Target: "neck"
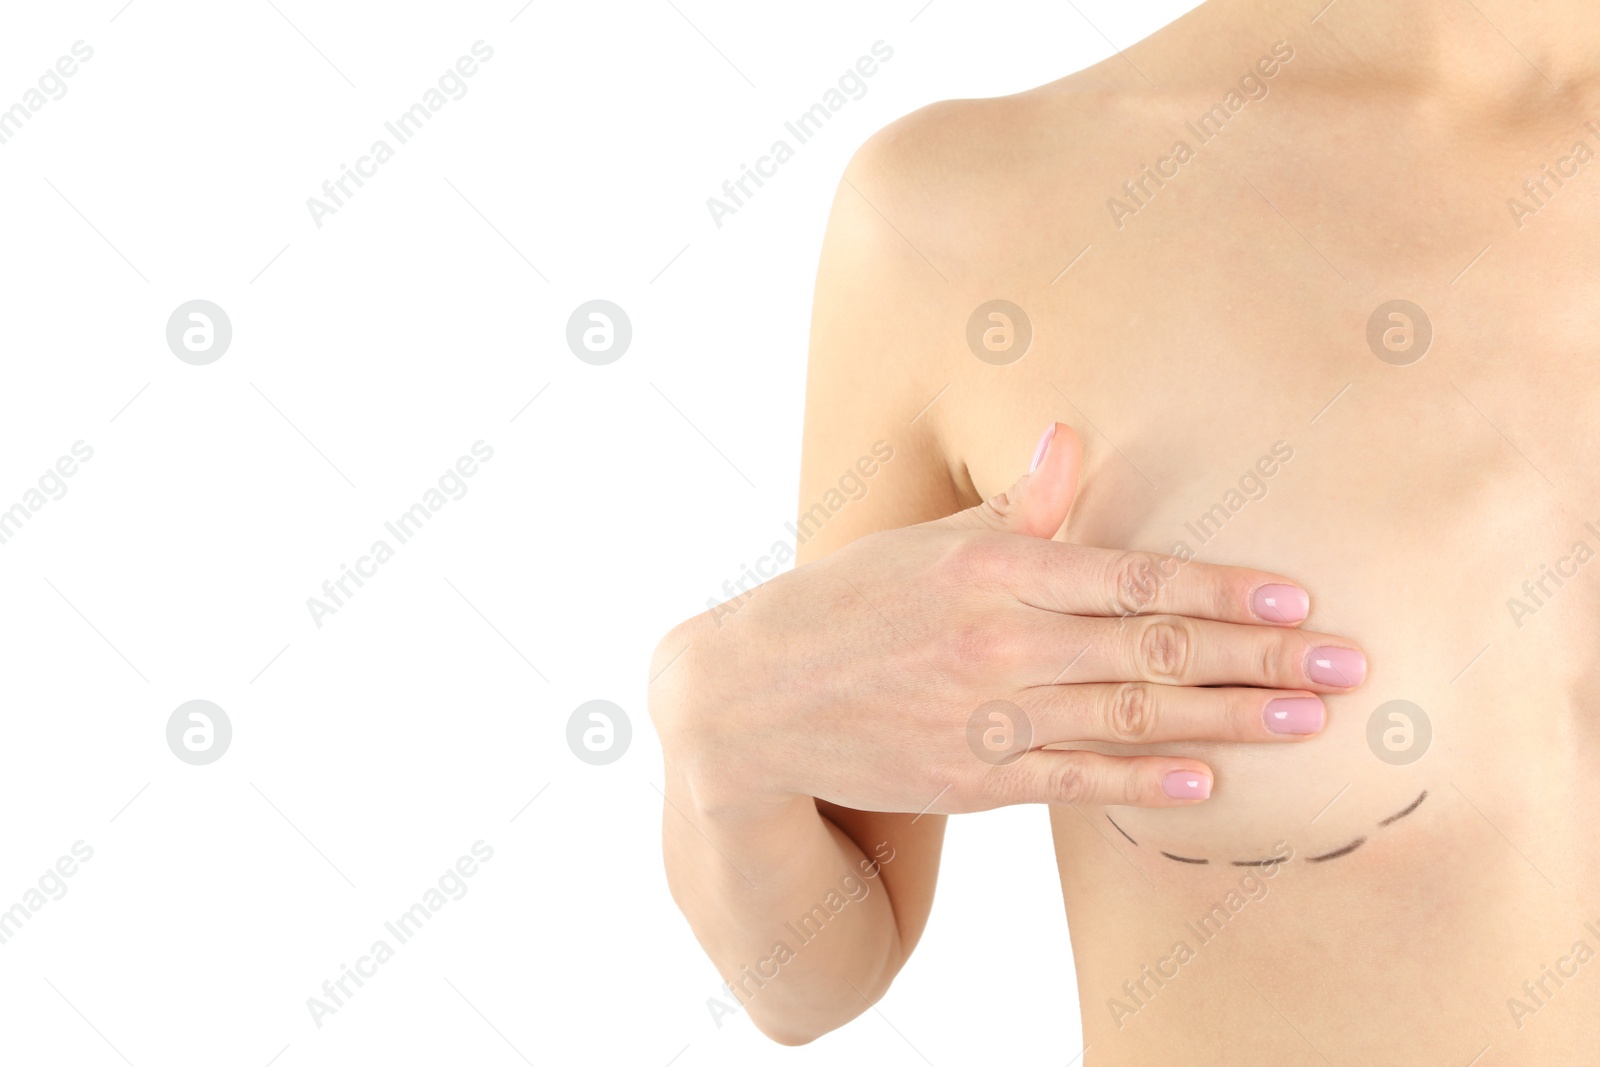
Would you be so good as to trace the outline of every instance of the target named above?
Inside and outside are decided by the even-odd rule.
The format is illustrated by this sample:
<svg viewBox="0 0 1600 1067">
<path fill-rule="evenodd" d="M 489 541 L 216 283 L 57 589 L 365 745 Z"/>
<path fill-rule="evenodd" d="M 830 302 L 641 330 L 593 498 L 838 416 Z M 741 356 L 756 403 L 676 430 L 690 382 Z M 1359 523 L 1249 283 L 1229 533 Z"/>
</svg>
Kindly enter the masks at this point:
<svg viewBox="0 0 1600 1067">
<path fill-rule="evenodd" d="M 1212 0 L 1207 6 L 1246 33 L 1249 26 L 1296 30 L 1296 43 L 1320 54 L 1345 77 L 1358 76 L 1380 87 L 1479 104 L 1493 99 L 1508 107 L 1574 103 L 1600 95 L 1600 18 L 1593 0 L 1336 0 L 1324 7 L 1326 0 Z"/>
</svg>

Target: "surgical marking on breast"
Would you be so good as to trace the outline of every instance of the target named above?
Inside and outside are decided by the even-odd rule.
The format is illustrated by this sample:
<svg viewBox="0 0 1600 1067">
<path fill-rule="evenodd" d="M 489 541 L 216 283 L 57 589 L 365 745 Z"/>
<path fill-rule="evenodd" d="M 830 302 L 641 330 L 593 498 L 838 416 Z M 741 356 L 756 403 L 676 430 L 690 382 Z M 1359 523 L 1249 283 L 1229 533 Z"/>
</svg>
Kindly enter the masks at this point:
<svg viewBox="0 0 1600 1067">
<path fill-rule="evenodd" d="M 1385 819 L 1379 823 L 1379 827 L 1385 827 L 1414 812 L 1427 797 L 1428 793 L 1425 789 L 1413 803 L 1399 812 Z"/>
<path fill-rule="evenodd" d="M 1106 816 L 1109 822 L 1131 843 L 1137 846 L 1138 842 L 1136 841 L 1107 814 Z"/>
<path fill-rule="evenodd" d="M 1343 847 L 1317 856 L 1307 857 L 1306 862 L 1319 863 L 1349 855 L 1366 843 L 1368 838 L 1362 835 Z M 1377 823 L 1378 828 L 1386 827 L 1416 811 L 1430 794 L 1424 789 L 1413 802 L 1403 809 Z M 1234 867 L 1261 867 L 1276 866 L 1288 860 L 1274 857 L 1263 859 L 1228 861 Z M 1193 865 L 1210 865 L 1210 859 L 1186 857 L 1159 850 L 1162 856 L 1177 862 Z M 1138 842 L 1110 817 L 1108 812 L 1105 818 L 1132 844 L 1138 848 Z"/>
<path fill-rule="evenodd" d="M 1340 849 L 1318 856 L 1308 858 L 1307 862 L 1316 863 L 1338 858 L 1351 853 L 1363 845 L 1366 841 L 1366 837 L 1361 837 Z"/>
</svg>

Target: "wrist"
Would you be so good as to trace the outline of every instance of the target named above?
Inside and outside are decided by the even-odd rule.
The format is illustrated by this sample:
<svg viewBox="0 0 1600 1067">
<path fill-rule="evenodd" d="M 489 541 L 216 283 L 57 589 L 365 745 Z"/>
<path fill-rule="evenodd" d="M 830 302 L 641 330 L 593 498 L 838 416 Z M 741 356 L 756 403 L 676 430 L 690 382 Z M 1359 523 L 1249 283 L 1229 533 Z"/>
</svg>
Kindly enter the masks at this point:
<svg viewBox="0 0 1600 1067">
<path fill-rule="evenodd" d="M 652 661 L 648 700 L 649 711 L 661 742 L 668 782 L 667 795 L 673 803 L 689 806 L 685 813 L 733 826 L 764 821 L 815 806 L 812 797 L 776 786 L 776 776 L 766 765 L 771 746 L 748 728 L 749 716 L 731 694 L 743 689 L 719 679 L 719 664 L 749 659 L 731 653 L 709 616 L 702 614 L 677 625 L 659 642 Z"/>
</svg>

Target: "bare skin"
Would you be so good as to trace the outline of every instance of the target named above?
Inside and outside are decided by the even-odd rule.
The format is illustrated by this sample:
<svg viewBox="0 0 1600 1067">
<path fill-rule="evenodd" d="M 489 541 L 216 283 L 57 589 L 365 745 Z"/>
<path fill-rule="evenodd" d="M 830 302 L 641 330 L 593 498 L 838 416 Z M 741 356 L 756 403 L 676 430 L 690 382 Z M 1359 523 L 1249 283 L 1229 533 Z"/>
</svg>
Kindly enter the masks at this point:
<svg viewBox="0 0 1600 1067">
<path fill-rule="evenodd" d="M 1172 806 L 1108 782 L 1051 809 L 1091 1064 L 1210 1063 L 1583 1064 L 1600 1042 L 1600 985 L 1586 957 L 1600 951 L 1600 847 L 1591 828 L 1600 764 L 1591 663 L 1600 621 L 1590 560 L 1600 548 L 1600 477 L 1593 472 L 1600 378 L 1593 359 L 1600 166 L 1573 146 L 1600 147 L 1600 24 L 1583 4 L 1283 3 L 1217 0 L 1100 66 L 1014 98 L 937 104 L 884 130 L 857 154 L 835 201 L 816 293 L 801 500 L 805 512 L 879 439 L 895 456 L 801 548 L 801 562 L 824 561 L 867 534 L 935 520 L 1007 493 L 1042 427 L 1059 420 L 1083 443 L 1074 504 L 1054 539 L 1064 545 L 1177 554 L 1167 591 L 1216 563 L 1287 577 L 1311 592 L 1311 617 L 1280 635 L 1365 649 L 1371 663 L 1361 686 L 1322 692 L 1327 728 L 1299 744 L 1197 731 L 1172 741 L 1157 733 L 1178 700 L 1156 700 L 1142 744 L 1115 746 L 1088 729 L 1051 738 L 1052 748 L 1192 762 L 1213 780 L 1210 798 Z M 669 756 L 668 870 L 681 905 L 730 982 L 840 874 L 889 843 L 875 887 L 749 1001 L 751 1017 L 778 1040 L 805 1041 L 862 1011 L 906 960 L 931 906 L 944 811 L 1046 800 L 1019 790 L 932 809 L 859 793 L 870 774 L 801 793 L 806 774 L 747 781 L 689 726 L 713 710 L 735 737 L 777 667 L 747 655 L 762 601 L 791 595 L 774 581 L 727 619 L 689 624 L 663 643 L 660 663 L 690 645 L 651 697 Z M 1032 328 L 1027 354 L 1004 366 L 977 358 L 967 342 L 973 309 L 999 298 L 1020 306 Z M 1423 308 L 1433 339 L 1418 361 L 1399 320 L 1382 318 L 1377 356 L 1366 337 L 1374 309 L 1400 298 Z M 1404 763 L 1405 722 L 1372 714 L 1398 699 L 1422 708 L 1432 728 L 1425 755 Z M 1059 648 L 1060 686 L 1101 661 L 1092 639 Z M 1288 688 L 1283 679 L 1174 677 L 1164 699 L 1210 684 Z M 877 625 L 937 648 L 938 628 L 882 609 Z M 1205 615 L 1181 609 L 1192 658 L 1238 642 L 1199 640 Z M 834 723 L 813 750 L 822 767 L 851 731 Z M 1219 105 L 1224 115 L 1204 140 L 1188 127 Z M 696 780 L 714 781 L 712 804 L 694 803 Z"/>
</svg>

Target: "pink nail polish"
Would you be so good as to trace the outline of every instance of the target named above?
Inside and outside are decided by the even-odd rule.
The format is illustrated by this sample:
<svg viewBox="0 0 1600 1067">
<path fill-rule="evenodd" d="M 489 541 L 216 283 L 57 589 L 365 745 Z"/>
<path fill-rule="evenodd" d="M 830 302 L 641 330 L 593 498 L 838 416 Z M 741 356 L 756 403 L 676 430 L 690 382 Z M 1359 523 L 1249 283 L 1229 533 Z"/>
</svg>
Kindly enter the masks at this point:
<svg viewBox="0 0 1600 1067">
<path fill-rule="evenodd" d="M 1264 722 L 1269 731 L 1279 734 L 1305 735 L 1319 732 L 1323 727 L 1325 720 L 1325 709 L 1322 701 L 1314 697 L 1297 697 L 1293 698 L 1279 698 L 1269 701 L 1264 710 Z"/>
<path fill-rule="evenodd" d="M 1314 648 L 1307 657 L 1306 670 L 1309 679 L 1319 684 L 1342 687 L 1352 687 L 1360 684 L 1365 680 L 1367 666 L 1364 655 L 1356 650 L 1330 646 Z"/>
<path fill-rule="evenodd" d="M 1033 455 L 1029 470 L 1030 474 L 1037 470 L 1044 458 L 1056 430 L 1056 424 L 1052 422 L 1039 441 Z"/>
<path fill-rule="evenodd" d="M 1210 796 L 1211 782 L 1209 776 L 1185 770 L 1168 772 L 1163 778 L 1162 783 L 1163 792 L 1167 797 L 1175 799 L 1206 799 Z"/>
<path fill-rule="evenodd" d="M 1309 614 L 1309 597 L 1306 592 L 1292 585 L 1270 584 L 1258 588 L 1253 595 L 1252 606 L 1257 617 L 1270 622 L 1289 623 L 1303 621 Z"/>
</svg>

